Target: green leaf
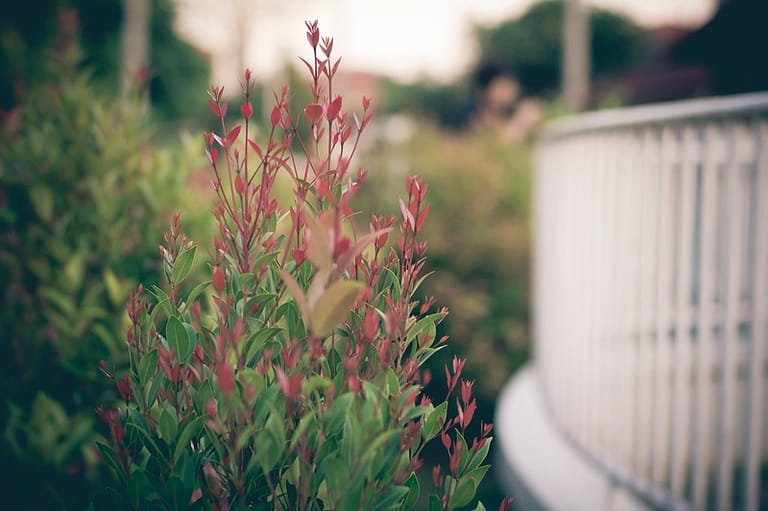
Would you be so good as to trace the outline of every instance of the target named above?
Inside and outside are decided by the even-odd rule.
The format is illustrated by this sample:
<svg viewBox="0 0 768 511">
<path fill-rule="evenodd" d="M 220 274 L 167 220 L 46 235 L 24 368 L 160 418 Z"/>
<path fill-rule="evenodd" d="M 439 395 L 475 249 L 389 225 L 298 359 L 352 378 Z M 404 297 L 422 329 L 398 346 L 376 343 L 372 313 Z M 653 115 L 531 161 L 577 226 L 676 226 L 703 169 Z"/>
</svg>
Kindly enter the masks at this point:
<svg viewBox="0 0 768 511">
<path fill-rule="evenodd" d="M 470 472 L 466 473 L 465 477 L 470 479 L 474 481 L 476 489 L 479 486 L 482 480 L 485 476 L 491 465 L 483 465 Z"/>
<path fill-rule="evenodd" d="M 266 341 L 284 330 L 279 327 L 262 327 L 255 332 L 246 342 L 246 360 L 250 364 L 254 362 L 254 359 L 258 353 L 262 352 Z"/>
<path fill-rule="evenodd" d="M 170 445 L 175 438 L 178 427 L 178 420 L 172 407 L 169 406 L 164 409 L 160 415 L 158 423 L 158 431 L 163 439 Z"/>
<path fill-rule="evenodd" d="M 400 298 L 402 294 L 402 290 L 399 278 L 392 270 L 386 267 L 382 267 L 382 277 L 380 280 L 381 289 L 389 292 L 393 300 L 396 300 Z"/>
<path fill-rule="evenodd" d="M 138 370 L 139 381 L 142 386 L 146 386 L 157 368 L 158 362 L 158 354 L 157 350 L 152 350 L 145 354 L 141 359 L 139 363 Z"/>
<path fill-rule="evenodd" d="M 427 416 L 422 430 L 423 438 L 428 441 L 437 436 L 440 431 L 441 423 L 444 423 L 447 413 L 447 408 L 448 404 L 447 401 L 441 403 L 430 412 Z"/>
<path fill-rule="evenodd" d="M 396 374 L 392 368 L 388 368 L 386 375 L 386 391 L 385 397 L 389 397 L 391 395 L 395 395 L 399 392 L 400 388 L 400 381 Z"/>
<path fill-rule="evenodd" d="M 433 333 L 437 322 L 445 317 L 448 313 L 443 312 L 431 314 L 420 319 L 408 330 L 406 337 L 406 342 L 409 343 L 418 335 L 424 333 Z"/>
<path fill-rule="evenodd" d="M 149 480 L 144 471 L 135 471 L 131 473 L 127 482 L 129 500 L 133 509 L 143 509 L 148 497 L 152 492 Z"/>
<path fill-rule="evenodd" d="M 310 313 L 307 299 L 301 287 L 291 274 L 280 269 L 279 274 L 286 286 L 288 291 L 294 299 L 305 321 L 310 322 Z"/>
<path fill-rule="evenodd" d="M 344 424 L 344 420 L 350 409 L 354 400 L 354 394 L 348 392 L 339 396 L 334 399 L 330 409 L 326 415 L 327 419 L 327 435 L 336 435 Z"/>
<path fill-rule="evenodd" d="M 467 505 L 474 497 L 476 490 L 475 482 L 471 479 L 467 478 L 462 478 L 459 482 L 454 492 L 449 499 L 449 509 L 455 509 Z"/>
<path fill-rule="evenodd" d="M 473 511 L 487 511 L 485 507 L 482 502 L 478 502 L 476 507 L 475 507 Z"/>
<path fill-rule="evenodd" d="M 190 306 L 201 292 L 203 292 L 207 287 L 211 285 L 212 280 L 207 280 L 200 283 L 195 286 L 190 292 L 187 296 L 185 300 L 187 306 Z"/>
<path fill-rule="evenodd" d="M 191 440 L 197 436 L 202 428 L 202 418 L 198 416 L 185 425 L 180 434 L 177 441 L 173 456 L 174 462 L 178 462 L 179 459 L 184 452 L 189 446 Z"/>
<path fill-rule="evenodd" d="M 347 280 L 335 282 L 320 296 L 311 311 L 311 319 L 310 324 L 312 329 L 315 334 L 322 337 L 331 333 L 335 328 L 349 313 L 357 298 L 364 287 L 362 282 Z"/>
<path fill-rule="evenodd" d="M 189 502 L 191 498 L 191 489 L 187 488 L 178 476 L 174 475 L 170 477 L 165 486 L 165 493 L 171 504 L 171 509 L 178 510 L 185 510 L 189 509 Z"/>
<path fill-rule="evenodd" d="M 305 432 L 311 427 L 315 430 L 317 429 L 317 420 L 314 413 L 311 412 L 301 418 L 297 427 L 292 435 L 292 439 L 290 445 L 290 449 L 293 450 L 297 442 L 300 441 Z"/>
<path fill-rule="evenodd" d="M 391 486 L 384 491 L 381 495 L 377 496 L 376 504 L 372 509 L 372 511 L 386 511 L 399 508 L 398 504 L 402 502 L 409 494 L 409 488 L 405 486 Z"/>
<path fill-rule="evenodd" d="M 333 383 L 329 378 L 318 375 L 314 375 L 309 378 L 303 381 L 302 386 L 302 393 L 307 395 L 311 393 L 320 388 L 324 389 L 332 385 Z"/>
<path fill-rule="evenodd" d="M 108 445 L 101 442 L 95 442 L 103 458 L 109 467 L 113 469 L 118 476 L 122 479 L 124 478 L 123 471 L 114 454 L 112 447 Z"/>
<path fill-rule="evenodd" d="M 471 472 L 478 468 L 483 462 L 486 458 L 488 454 L 492 440 L 492 436 L 486 439 L 484 446 L 478 451 L 479 452 L 474 453 L 471 460 L 468 464 L 467 468 L 467 472 Z"/>
<path fill-rule="evenodd" d="M 442 511 L 442 508 L 439 500 L 437 496 L 435 495 L 430 495 L 428 499 L 428 511 Z"/>
<path fill-rule="evenodd" d="M 166 327 L 166 337 L 171 347 L 175 348 L 176 356 L 181 365 L 186 363 L 194 348 L 193 344 L 189 337 L 188 333 L 182 322 L 176 316 L 171 316 L 168 320 Z"/>
<path fill-rule="evenodd" d="M 147 401 L 147 406 L 151 408 L 153 405 L 158 394 L 163 381 L 165 377 L 155 377 L 149 390 L 146 397 Z"/>
<path fill-rule="evenodd" d="M 327 482 L 327 486 L 330 493 L 338 498 L 345 493 L 345 490 L 349 484 L 349 467 L 337 455 L 328 456 L 322 461 L 321 466 Z"/>
<path fill-rule="evenodd" d="M 408 489 L 408 495 L 403 505 L 403 510 L 407 511 L 413 509 L 418 500 L 420 492 L 420 486 L 418 478 L 416 473 L 412 473 L 409 478 L 405 481 L 405 485 Z"/>
</svg>

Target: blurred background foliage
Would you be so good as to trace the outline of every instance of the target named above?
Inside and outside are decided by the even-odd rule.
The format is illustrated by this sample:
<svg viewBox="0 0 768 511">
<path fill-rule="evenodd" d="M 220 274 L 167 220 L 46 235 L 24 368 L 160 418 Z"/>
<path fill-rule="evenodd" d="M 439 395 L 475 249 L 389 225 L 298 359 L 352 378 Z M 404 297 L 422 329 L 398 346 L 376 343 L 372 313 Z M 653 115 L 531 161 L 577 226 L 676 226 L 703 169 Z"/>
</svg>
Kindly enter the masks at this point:
<svg viewBox="0 0 768 511">
<path fill-rule="evenodd" d="M 480 45 L 483 62 L 491 62 L 517 77 L 525 93 L 553 97 L 558 91 L 560 83 L 562 43 L 561 38 L 564 3 L 560 0 L 546 0 L 535 4 L 519 18 L 502 22 L 494 27 L 476 27 L 476 36 Z M 648 56 L 650 43 L 647 33 L 628 18 L 605 9 L 590 8 L 589 15 L 591 57 L 591 77 L 595 79 L 639 66 Z"/>
<path fill-rule="evenodd" d="M 450 313 L 445 323 L 445 333 L 451 336 L 450 351 L 468 359 L 466 371 L 478 380 L 475 389 L 489 406 L 509 375 L 525 361 L 528 352 L 529 238 L 531 172 L 530 147 L 525 144 L 511 146 L 493 132 L 478 128 L 459 133 L 444 133 L 436 124 L 421 120 L 413 127 L 411 137 L 395 146 L 385 143 L 372 146 L 364 157 L 363 166 L 372 170 L 367 183 L 360 191 L 355 206 L 359 209 L 397 214 L 397 197 L 402 194 L 406 175 L 416 172 L 429 184 L 428 199 L 431 209 L 422 237 L 428 243 L 428 268 L 436 273 L 426 281 L 423 291 L 437 299 L 437 303 L 448 306 Z M 442 378 L 442 361 L 437 361 L 432 371 L 437 378 Z"/>
<path fill-rule="evenodd" d="M 36 0 L 27 2 L 10 2 L 3 6 L 3 14 L 0 18 L 0 109 L 6 110 L 14 106 L 29 87 L 39 80 L 44 68 L 40 65 L 51 48 L 63 43 L 61 29 L 76 23 L 81 50 L 79 67 L 90 69 L 93 86 L 100 90 L 116 93 L 120 85 L 120 35 L 123 19 L 123 0 Z M 204 114 L 207 108 L 204 101 L 200 102 L 200 92 L 209 86 L 210 65 L 206 57 L 180 38 L 173 29 L 174 8 L 171 0 L 151 0 L 149 36 L 151 40 L 149 60 L 149 98 L 153 107 L 152 115 L 163 121 L 183 119 Z"/>
<path fill-rule="evenodd" d="M 187 228 L 203 239 L 212 232 L 206 209 L 199 207 L 204 195 L 188 185 L 192 172 L 204 165 L 200 153 L 201 137 L 186 137 L 169 147 L 157 146 L 139 97 L 122 103 L 98 87 L 99 80 L 82 68 L 76 28 L 67 25 L 57 32 L 55 49 L 38 53 L 39 72 L 14 99 L 15 109 L 5 114 L 0 140 L 0 279 L 2 290 L 0 361 L 0 458 L 7 469 L 0 483 L 6 509 L 84 509 L 102 476 L 93 442 L 103 430 L 93 409 L 116 398 L 115 386 L 99 372 L 99 360 L 106 360 L 119 371 L 127 361 L 123 338 L 127 322 L 124 305 L 129 293 L 139 282 L 158 281 L 160 274 L 158 247 L 173 210 L 181 210 Z"/>
</svg>

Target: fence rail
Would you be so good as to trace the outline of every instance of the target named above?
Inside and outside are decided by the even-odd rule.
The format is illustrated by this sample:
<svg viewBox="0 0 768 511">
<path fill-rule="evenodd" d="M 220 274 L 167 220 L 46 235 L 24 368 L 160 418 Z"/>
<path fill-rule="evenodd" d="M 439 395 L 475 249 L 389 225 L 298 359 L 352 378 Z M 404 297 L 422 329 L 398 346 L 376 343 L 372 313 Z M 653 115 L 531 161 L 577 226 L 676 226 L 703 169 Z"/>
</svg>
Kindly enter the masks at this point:
<svg viewBox="0 0 768 511">
<path fill-rule="evenodd" d="M 561 430 L 606 472 L 658 508 L 699 510 L 768 509 L 768 190 L 768 92 L 587 114 L 556 123 L 543 135 L 539 148 L 536 179 L 535 304 L 536 364 L 549 411 Z"/>
</svg>

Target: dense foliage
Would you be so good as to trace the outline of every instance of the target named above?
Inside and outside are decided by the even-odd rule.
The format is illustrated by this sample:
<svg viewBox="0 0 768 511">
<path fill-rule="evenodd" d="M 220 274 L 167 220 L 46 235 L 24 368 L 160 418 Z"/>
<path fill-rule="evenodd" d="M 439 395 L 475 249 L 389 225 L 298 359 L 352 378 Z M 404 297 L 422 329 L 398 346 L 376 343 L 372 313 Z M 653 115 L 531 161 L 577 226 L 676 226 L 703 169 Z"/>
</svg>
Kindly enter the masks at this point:
<svg viewBox="0 0 768 511">
<path fill-rule="evenodd" d="M 196 193 L 183 190 L 191 170 L 198 164 L 188 149 L 171 151 L 154 148 L 139 103 L 121 104 L 98 97 L 89 75 L 79 71 L 78 49 L 72 33 L 61 40 L 57 52 L 40 58 L 49 74 L 19 98 L 21 103 L 5 117 L 0 139 L 0 280 L 3 284 L 0 313 L 0 423 L 3 429 L 0 441 L 0 459 L 9 470 L 0 480 L 5 505 L 15 508 L 83 508 L 93 491 L 98 455 L 94 445 L 101 427 L 93 412 L 98 403 L 115 398 L 114 388 L 96 374 L 100 359 L 111 359 L 118 367 L 127 363 L 122 339 L 126 321 L 124 303 L 136 283 L 158 277 L 157 241 L 174 206 L 191 212 Z M 190 227 L 203 235 L 208 220 L 196 213 L 189 218 Z"/>
<path fill-rule="evenodd" d="M 93 73 L 95 88 L 103 92 L 119 90 L 120 45 L 124 0 L 36 0 L 32 2 L 9 2 L 4 5 L 0 23 L 0 109 L 9 109 L 39 81 L 46 78 L 45 56 L 51 46 L 62 44 L 61 26 L 67 31 L 75 31 L 81 43 L 79 49 L 82 57 L 77 64 Z M 148 79 L 150 101 L 155 108 L 154 113 L 165 119 L 191 115 L 190 106 L 196 104 L 194 91 L 206 88 L 209 78 L 209 66 L 204 57 L 177 36 L 173 28 L 174 13 L 171 0 L 149 0 L 151 9 L 148 33 L 150 38 Z"/>
<path fill-rule="evenodd" d="M 374 185 L 362 191 L 356 204 L 365 209 L 388 210 L 404 168 L 415 168 L 431 185 L 428 196 L 433 220 L 425 226 L 422 236 L 428 244 L 428 269 L 437 271 L 425 284 L 427 291 L 449 307 L 451 313 L 443 324 L 443 331 L 453 339 L 452 349 L 468 359 L 466 371 L 478 381 L 477 390 L 483 413 L 492 414 L 494 400 L 504 382 L 527 359 L 529 347 L 528 317 L 529 313 L 529 285 L 531 150 L 527 145 L 510 145 L 491 132 L 479 128 L 458 134 L 448 134 L 427 123 L 418 123 L 406 141 L 394 146 L 383 142 L 363 156 L 366 163 L 382 170 L 371 177 Z"/>
<path fill-rule="evenodd" d="M 427 184 L 417 177 L 406 178 L 406 199 L 398 201 L 400 217 L 373 215 L 366 229 L 355 229 L 350 201 L 364 183 L 367 173 L 350 167 L 361 136 L 371 120 L 370 99 L 362 97 L 362 107 L 352 114 L 332 86 L 340 61 L 332 59 L 333 39 L 321 37 L 316 22 L 306 24 L 313 57 L 304 61 L 311 77 L 311 99 L 297 119 L 290 115 L 288 87 L 284 87 L 270 113 L 267 140 L 256 141 L 252 127 L 252 79 L 247 69 L 241 82 L 244 95 L 234 125 L 221 88 L 211 87 L 209 105 L 220 122 L 220 129 L 206 134 L 207 154 L 215 175 L 217 235 L 212 252 L 210 280 L 198 280 L 187 293 L 180 286 L 187 278 L 198 247 L 184 235 L 176 215 L 161 250 L 165 269 L 164 286 L 139 287 L 129 301 L 130 326 L 127 337 L 130 372 L 111 373 L 125 405 L 98 410 L 110 428 L 111 444 L 98 444 L 102 454 L 117 476 L 113 506 L 138 509 L 413 509 L 421 493 L 417 472 L 424 462 L 420 454 L 428 442 L 439 438 L 449 461 L 433 467 L 428 509 L 445 511 L 468 506 L 489 467 L 483 464 L 491 444 L 491 425 L 480 423 L 477 435 L 468 435 L 478 403 L 472 395 L 473 382 L 460 377 L 466 361 L 456 358 L 446 366 L 447 393 L 433 402 L 422 392 L 428 378 L 421 366 L 446 344 L 435 330 L 447 311 L 432 311 L 433 299 L 417 295 L 424 278 L 426 244 L 418 239 L 428 217 Z M 281 206 L 271 192 L 278 175 L 286 176 L 294 185 L 290 205 Z M 309 139 L 301 138 L 300 123 L 308 127 Z"/>
</svg>

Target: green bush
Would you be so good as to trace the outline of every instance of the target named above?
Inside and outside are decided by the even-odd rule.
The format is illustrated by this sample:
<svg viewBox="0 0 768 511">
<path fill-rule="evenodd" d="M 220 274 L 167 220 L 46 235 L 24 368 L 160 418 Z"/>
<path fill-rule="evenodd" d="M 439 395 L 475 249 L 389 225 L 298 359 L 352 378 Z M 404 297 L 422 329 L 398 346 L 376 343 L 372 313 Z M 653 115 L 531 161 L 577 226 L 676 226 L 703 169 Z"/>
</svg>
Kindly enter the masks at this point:
<svg viewBox="0 0 768 511">
<path fill-rule="evenodd" d="M 97 404 L 114 399 L 115 390 L 97 374 L 100 359 L 126 364 L 123 334 L 128 323 L 123 304 L 138 282 L 159 276 L 157 241 L 174 207 L 199 208 L 200 201 L 191 192 L 180 193 L 196 163 L 187 149 L 170 151 L 154 148 L 139 104 L 123 104 L 97 97 L 88 74 L 75 72 L 77 60 L 62 54 L 52 59 L 51 78 L 29 90 L 15 110 L 7 113 L 0 139 L 0 276 L 3 306 L 0 313 L 0 423 L 3 427 L 0 452 L 4 466 L 13 468 L 2 479 L 4 502 L 30 508 L 84 507 L 97 476 L 95 443 L 100 427 L 93 411 Z M 190 230 L 206 231 L 202 215 L 186 214 Z"/>
<path fill-rule="evenodd" d="M 383 170 L 371 175 L 374 185 L 361 192 L 358 207 L 376 210 L 386 209 L 401 186 L 404 172 L 415 172 L 430 183 L 428 198 L 432 208 L 429 222 L 424 226 L 423 237 L 428 244 L 428 262 L 436 274 L 426 282 L 427 291 L 452 311 L 444 324 L 456 350 L 468 358 L 467 373 L 476 377 L 479 402 L 491 407 L 501 386 L 526 359 L 528 351 L 529 269 L 529 221 L 531 174 L 531 148 L 526 145 L 509 145 L 485 130 L 449 134 L 429 124 L 420 123 L 411 138 L 399 147 L 379 146 L 369 153 L 364 164 Z"/>
</svg>

